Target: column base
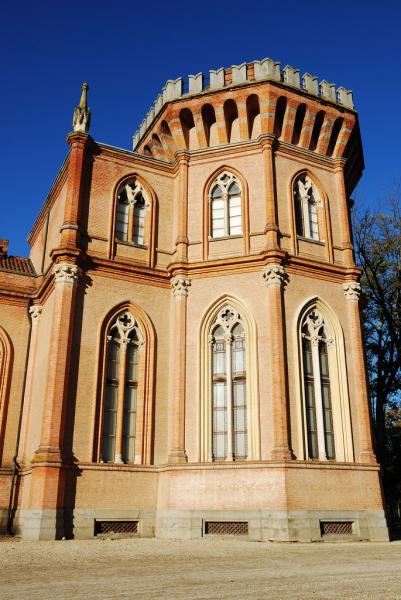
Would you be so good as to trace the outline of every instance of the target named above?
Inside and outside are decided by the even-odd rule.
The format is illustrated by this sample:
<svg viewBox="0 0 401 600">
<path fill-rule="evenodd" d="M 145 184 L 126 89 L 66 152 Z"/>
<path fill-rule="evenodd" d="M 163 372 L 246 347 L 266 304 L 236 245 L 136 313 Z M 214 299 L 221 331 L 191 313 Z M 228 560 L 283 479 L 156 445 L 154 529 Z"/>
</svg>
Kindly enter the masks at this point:
<svg viewBox="0 0 401 600">
<path fill-rule="evenodd" d="M 272 460 L 292 460 L 295 458 L 292 452 L 288 447 L 284 446 L 285 447 L 276 447 L 272 450 L 271 455 Z"/>
<path fill-rule="evenodd" d="M 168 458 L 168 463 L 173 464 L 180 464 L 187 463 L 188 461 L 187 454 L 186 456 L 185 450 L 174 450 L 169 453 Z"/>
<path fill-rule="evenodd" d="M 37 541 L 42 540 L 53 540 L 62 539 L 65 535 L 65 509 L 23 509 L 17 513 L 16 520 L 15 533 L 25 540 Z"/>
</svg>

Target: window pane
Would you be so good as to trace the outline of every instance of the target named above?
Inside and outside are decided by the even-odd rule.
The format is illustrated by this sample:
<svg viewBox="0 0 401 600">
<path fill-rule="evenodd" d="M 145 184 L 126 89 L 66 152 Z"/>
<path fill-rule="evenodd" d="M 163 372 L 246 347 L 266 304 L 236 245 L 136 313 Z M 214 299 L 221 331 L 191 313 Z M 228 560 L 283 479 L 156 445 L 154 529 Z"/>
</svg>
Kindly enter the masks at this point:
<svg viewBox="0 0 401 600">
<path fill-rule="evenodd" d="M 232 196 L 241 194 L 240 193 L 240 189 L 237 183 L 235 182 L 234 182 L 230 185 L 229 190 L 229 194 Z"/>
<path fill-rule="evenodd" d="M 304 374 L 305 405 L 308 447 L 308 454 L 309 458 L 315 459 L 319 457 L 317 435 L 316 412 L 315 406 L 314 383 L 312 362 L 311 341 L 304 338 L 303 341 L 303 352 Z"/>
<path fill-rule="evenodd" d="M 230 235 L 237 235 L 242 233 L 241 205 L 241 200 L 239 197 L 229 198 L 229 223 Z"/>
<path fill-rule="evenodd" d="M 138 364 L 138 354 L 137 347 L 132 344 L 128 344 L 127 350 L 126 365 L 126 382 L 136 382 L 137 378 Z"/>
<path fill-rule="evenodd" d="M 225 345 L 224 341 L 216 341 L 213 346 L 213 375 L 225 375 L 226 371 L 226 360 Z"/>
<path fill-rule="evenodd" d="M 133 242 L 139 245 L 144 245 L 145 216 L 145 212 L 146 210 L 144 205 L 136 203 L 134 209 L 134 219 L 133 236 Z"/>
<path fill-rule="evenodd" d="M 115 458 L 115 446 L 116 424 L 118 393 L 118 384 L 107 384 L 106 387 L 105 399 L 102 446 L 102 460 L 105 462 L 113 462 Z"/>
<path fill-rule="evenodd" d="M 335 459 L 335 452 L 334 433 L 332 409 L 329 372 L 327 349 L 327 344 L 324 342 L 319 342 L 319 355 L 320 367 L 323 410 L 323 419 L 325 439 L 326 454 L 328 459 L 333 460 Z"/>
<path fill-rule="evenodd" d="M 119 201 L 117 206 L 116 221 L 116 237 L 120 240 L 127 241 L 128 235 L 128 213 L 129 207 L 127 203 L 123 201 Z"/>
<path fill-rule="evenodd" d="M 120 344 L 113 342 L 109 342 L 107 349 L 107 380 L 109 381 L 113 380 L 118 381 L 119 376 L 120 360 Z"/>
<path fill-rule="evenodd" d="M 136 421 L 136 398 L 137 388 L 126 384 L 125 391 L 124 402 L 123 425 L 122 448 L 122 458 L 123 462 L 132 462 L 135 458 L 135 443 Z"/>
<path fill-rule="evenodd" d="M 234 382 L 233 387 L 233 411 L 234 441 L 234 451 L 235 457 L 244 458 L 247 456 L 247 430 L 246 407 L 246 385 L 244 380 L 239 382 Z"/>
<path fill-rule="evenodd" d="M 224 200 L 217 199 L 212 201 L 212 237 L 220 237 L 225 235 L 224 212 Z"/>
<path fill-rule="evenodd" d="M 232 368 L 234 374 L 241 373 L 245 372 L 246 367 L 245 366 L 245 339 L 240 339 L 238 340 L 234 340 L 232 354 Z"/>
<path fill-rule="evenodd" d="M 316 203 L 312 201 L 308 201 L 308 205 L 309 223 L 311 239 L 319 240 L 318 227 L 317 210 Z"/>
<path fill-rule="evenodd" d="M 223 194 L 222 189 L 218 185 L 213 188 L 211 195 L 213 199 L 216 198 L 221 198 Z"/>
<path fill-rule="evenodd" d="M 226 457 L 227 431 L 226 393 L 226 387 L 225 383 L 220 382 L 213 385 L 213 421 L 212 425 L 213 433 L 213 455 L 215 459 L 222 459 Z"/>
</svg>

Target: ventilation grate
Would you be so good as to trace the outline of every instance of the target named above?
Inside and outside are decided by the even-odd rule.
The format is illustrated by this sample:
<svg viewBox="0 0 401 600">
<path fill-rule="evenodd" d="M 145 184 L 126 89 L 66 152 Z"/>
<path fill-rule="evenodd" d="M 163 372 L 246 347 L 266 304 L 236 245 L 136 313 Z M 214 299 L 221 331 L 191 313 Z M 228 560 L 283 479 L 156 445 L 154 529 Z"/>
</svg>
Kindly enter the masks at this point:
<svg viewBox="0 0 401 600">
<path fill-rule="evenodd" d="M 95 535 L 104 534 L 138 534 L 138 521 L 95 521 Z"/>
<path fill-rule="evenodd" d="M 248 535 L 248 522 L 239 522 L 217 521 L 205 521 L 205 534 L 214 535 Z"/>
<path fill-rule="evenodd" d="M 352 535 L 353 531 L 352 532 L 352 528 L 353 522 L 332 521 L 321 521 L 321 535 Z"/>
</svg>

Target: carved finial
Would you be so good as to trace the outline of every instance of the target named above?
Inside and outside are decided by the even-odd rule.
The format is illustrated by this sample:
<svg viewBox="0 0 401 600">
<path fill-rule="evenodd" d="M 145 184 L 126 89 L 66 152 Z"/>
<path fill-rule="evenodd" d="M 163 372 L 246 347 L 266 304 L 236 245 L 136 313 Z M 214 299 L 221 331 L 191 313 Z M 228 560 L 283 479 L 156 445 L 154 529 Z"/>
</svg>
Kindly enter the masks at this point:
<svg viewBox="0 0 401 600">
<path fill-rule="evenodd" d="M 73 132 L 79 132 L 86 133 L 89 131 L 90 123 L 90 109 L 87 105 L 87 90 L 89 89 L 89 85 L 87 83 L 83 83 L 81 87 L 82 87 L 82 92 L 80 101 L 79 106 L 75 107 L 73 118 Z"/>
</svg>

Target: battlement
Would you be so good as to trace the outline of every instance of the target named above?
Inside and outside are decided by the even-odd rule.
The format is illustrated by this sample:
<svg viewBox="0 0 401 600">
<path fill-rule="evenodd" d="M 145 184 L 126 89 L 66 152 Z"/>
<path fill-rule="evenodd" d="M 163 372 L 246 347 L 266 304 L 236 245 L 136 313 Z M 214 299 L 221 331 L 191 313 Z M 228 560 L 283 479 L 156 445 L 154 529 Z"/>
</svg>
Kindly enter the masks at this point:
<svg viewBox="0 0 401 600">
<path fill-rule="evenodd" d="M 281 70 L 280 63 L 269 58 L 265 58 L 260 61 L 245 62 L 239 65 L 233 65 L 229 68 L 222 68 L 215 70 L 210 70 L 208 76 L 201 72 L 195 75 L 189 75 L 187 80 L 181 77 L 174 80 L 168 80 L 140 126 L 133 136 L 133 149 L 136 149 L 154 120 L 161 111 L 164 105 L 172 101 L 187 97 L 224 89 L 230 87 L 244 85 L 254 82 L 270 80 L 279 82 L 291 88 L 298 89 L 310 94 L 340 105 L 348 109 L 354 109 L 352 91 L 342 87 L 336 88 L 335 84 L 322 79 L 319 83 L 319 78 L 308 73 L 300 74 L 300 70 L 287 65 Z"/>
</svg>

